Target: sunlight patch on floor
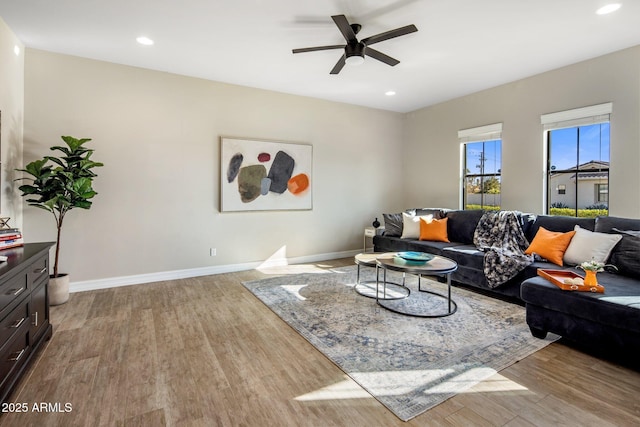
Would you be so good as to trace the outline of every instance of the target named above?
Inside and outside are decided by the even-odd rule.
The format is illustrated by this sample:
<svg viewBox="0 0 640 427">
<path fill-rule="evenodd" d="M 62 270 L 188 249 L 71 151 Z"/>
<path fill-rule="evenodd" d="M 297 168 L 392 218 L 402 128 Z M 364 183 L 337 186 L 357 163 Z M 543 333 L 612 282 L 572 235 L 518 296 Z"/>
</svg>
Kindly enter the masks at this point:
<svg viewBox="0 0 640 427">
<path fill-rule="evenodd" d="M 264 274 L 273 275 L 292 275 L 306 273 L 320 273 L 324 274 L 328 273 L 332 273 L 333 271 L 328 270 L 320 268 L 315 265 L 311 264 L 297 264 L 293 265 L 290 265 L 259 267 L 255 269 L 259 271 Z"/>
<path fill-rule="evenodd" d="M 388 395 L 400 395 L 408 393 L 416 389 L 427 388 L 433 383 L 453 374 L 455 369 L 443 369 L 417 370 L 388 371 L 376 372 L 357 372 L 352 374 L 352 378 L 357 382 L 363 381 L 367 384 L 376 384 L 370 390 L 373 394 Z"/>
<path fill-rule="evenodd" d="M 534 394 L 533 392 L 529 392 L 527 388 L 514 381 L 507 378 L 498 373 L 467 390 L 463 393 L 474 393 L 497 392 L 527 392 Z"/>
<path fill-rule="evenodd" d="M 298 299 L 302 301 L 306 301 L 306 298 L 301 295 L 300 295 L 299 291 L 307 285 L 282 285 L 281 287 L 288 292 L 292 294 Z"/>
<path fill-rule="evenodd" d="M 351 399 L 373 398 L 372 396 L 350 378 L 345 375 L 345 380 L 339 382 L 308 393 L 297 397 L 293 400 L 300 401 L 336 400 Z"/>
<path fill-rule="evenodd" d="M 368 387 L 373 395 L 400 395 L 408 393 L 416 389 L 424 389 L 423 393 L 428 394 L 515 392 L 529 392 L 527 388 L 499 374 L 491 368 L 480 367 L 470 369 L 455 376 L 455 369 L 409 370 L 390 372 L 359 372 L 352 374 L 353 380 L 345 376 L 345 380 L 302 395 L 294 399 L 300 401 L 351 399 L 355 399 L 371 397 L 369 393 L 357 384 L 360 380 L 376 386 Z"/>
<path fill-rule="evenodd" d="M 401 288 L 397 285 L 393 284 L 390 287 L 388 282 L 386 289 L 383 285 L 381 281 L 379 287 L 374 283 L 360 283 L 357 288 L 359 293 L 374 298 L 376 297 L 376 291 L 379 298 L 389 298 L 398 299 L 403 298 L 407 296 L 406 288 Z M 402 289 L 400 291 L 397 289 Z"/>
<path fill-rule="evenodd" d="M 496 373 L 495 369 L 484 367 L 472 368 L 452 377 L 441 383 L 429 388 L 425 393 L 432 394 L 456 393 L 469 388 L 486 378 L 490 377 Z"/>
<path fill-rule="evenodd" d="M 306 273 L 341 273 L 343 272 L 333 270 L 328 265 L 319 263 L 315 264 L 311 263 L 297 264 L 290 264 L 287 255 L 287 249 L 286 245 L 284 245 L 276 251 L 259 265 L 256 269 L 257 270 L 264 274 L 275 275 L 292 275 Z"/>
</svg>

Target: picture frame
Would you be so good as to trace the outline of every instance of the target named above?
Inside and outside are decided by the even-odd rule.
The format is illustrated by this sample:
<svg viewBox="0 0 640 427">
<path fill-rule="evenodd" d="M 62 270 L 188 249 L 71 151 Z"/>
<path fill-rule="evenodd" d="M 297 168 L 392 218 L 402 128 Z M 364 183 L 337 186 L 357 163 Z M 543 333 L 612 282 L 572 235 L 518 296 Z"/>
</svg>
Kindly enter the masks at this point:
<svg viewBox="0 0 640 427">
<path fill-rule="evenodd" d="M 221 137 L 220 168 L 220 212 L 291 210 L 312 210 L 312 180 L 313 146 L 308 144 L 226 137 Z"/>
</svg>

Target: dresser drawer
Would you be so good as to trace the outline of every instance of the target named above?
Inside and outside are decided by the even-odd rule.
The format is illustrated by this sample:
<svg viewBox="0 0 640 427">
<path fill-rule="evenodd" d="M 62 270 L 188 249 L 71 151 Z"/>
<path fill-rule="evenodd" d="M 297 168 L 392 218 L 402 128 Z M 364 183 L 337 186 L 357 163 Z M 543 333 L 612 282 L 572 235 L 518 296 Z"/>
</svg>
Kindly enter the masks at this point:
<svg viewBox="0 0 640 427">
<path fill-rule="evenodd" d="M 10 304 L 20 298 L 23 294 L 27 293 L 27 275 L 23 273 L 15 276 L 0 286 L 0 318 L 2 318 L 6 315 L 5 310 Z"/>
<path fill-rule="evenodd" d="M 20 366 L 27 360 L 31 350 L 28 340 L 29 322 L 25 321 L 18 329 L 18 333 L 5 345 L 0 353 L 0 378 L 2 382 L 0 385 L 0 392 L 4 395 L 6 388 L 12 386 L 15 379 L 12 374 Z"/>
<path fill-rule="evenodd" d="M 53 329 L 49 321 L 48 285 L 49 279 L 49 251 L 53 243 L 46 242 L 42 243 L 27 243 L 23 246 L 4 250 L 2 254 L 7 257 L 7 261 L 0 264 L 0 403 L 8 402 L 14 389 L 32 362 L 36 353 L 52 335 Z"/>
<path fill-rule="evenodd" d="M 29 323 L 29 298 L 25 298 L 7 317 L 0 322 L 0 353 L 4 346 L 4 344 L 10 341 L 15 334 L 17 334 L 21 327 L 25 323 Z"/>
<path fill-rule="evenodd" d="M 37 259 L 33 264 L 28 267 L 27 272 L 27 285 L 29 288 L 33 288 L 33 285 L 49 275 L 48 268 L 48 256 L 44 256 Z"/>
</svg>

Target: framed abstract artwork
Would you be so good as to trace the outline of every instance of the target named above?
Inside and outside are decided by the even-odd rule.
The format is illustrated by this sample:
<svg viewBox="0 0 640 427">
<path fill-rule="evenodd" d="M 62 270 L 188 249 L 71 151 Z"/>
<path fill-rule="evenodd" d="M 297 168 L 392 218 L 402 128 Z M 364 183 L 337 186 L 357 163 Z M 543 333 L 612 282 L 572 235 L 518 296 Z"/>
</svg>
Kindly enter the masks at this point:
<svg viewBox="0 0 640 427">
<path fill-rule="evenodd" d="M 220 208 L 221 212 L 283 210 L 312 210 L 312 145 L 221 137 L 221 201 Z"/>
</svg>

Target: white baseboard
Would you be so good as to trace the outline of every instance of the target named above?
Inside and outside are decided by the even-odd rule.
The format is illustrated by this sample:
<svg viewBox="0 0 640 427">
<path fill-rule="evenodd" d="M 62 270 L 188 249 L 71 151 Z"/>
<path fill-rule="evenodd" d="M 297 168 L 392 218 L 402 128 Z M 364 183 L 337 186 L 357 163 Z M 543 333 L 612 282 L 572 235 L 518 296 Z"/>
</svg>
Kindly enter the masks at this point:
<svg viewBox="0 0 640 427">
<path fill-rule="evenodd" d="M 293 264 L 300 264 L 323 261 L 354 256 L 362 250 L 345 251 L 290 258 L 268 259 L 270 260 L 235 264 L 230 264 L 189 269 L 168 271 L 100 279 L 74 282 L 70 283 L 69 290 L 71 293 L 125 286 L 171 280 L 219 274 L 233 272 L 250 270 L 258 268 L 264 268 L 282 266 Z"/>
</svg>

